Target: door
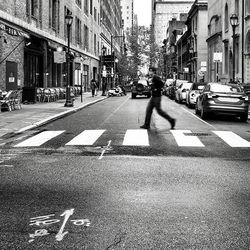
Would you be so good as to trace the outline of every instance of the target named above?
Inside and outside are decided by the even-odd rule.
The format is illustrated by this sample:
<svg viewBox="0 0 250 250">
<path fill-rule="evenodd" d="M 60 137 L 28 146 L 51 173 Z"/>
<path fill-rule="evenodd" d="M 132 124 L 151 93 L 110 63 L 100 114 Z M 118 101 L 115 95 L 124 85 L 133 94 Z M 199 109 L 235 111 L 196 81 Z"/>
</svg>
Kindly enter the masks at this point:
<svg viewBox="0 0 250 250">
<path fill-rule="evenodd" d="M 13 90 L 17 90 L 17 63 L 15 62 L 10 61 L 6 61 L 6 91 Z"/>
</svg>

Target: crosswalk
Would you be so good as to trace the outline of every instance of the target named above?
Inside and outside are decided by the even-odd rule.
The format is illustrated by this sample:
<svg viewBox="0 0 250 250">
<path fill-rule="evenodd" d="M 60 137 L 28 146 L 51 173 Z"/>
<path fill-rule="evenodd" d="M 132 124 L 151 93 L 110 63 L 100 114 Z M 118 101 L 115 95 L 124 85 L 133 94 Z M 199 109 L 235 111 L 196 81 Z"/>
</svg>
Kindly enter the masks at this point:
<svg viewBox="0 0 250 250">
<path fill-rule="evenodd" d="M 169 135 L 173 137 L 175 142 L 177 146 L 182 147 L 192 147 L 201 148 L 206 146 L 196 134 L 190 130 L 170 130 Z M 123 140 L 121 141 L 121 145 L 126 146 L 141 146 L 146 147 L 150 146 L 149 133 L 147 130 L 139 129 L 129 129 L 124 131 Z M 16 148 L 31 147 L 39 147 L 52 140 L 62 135 L 67 131 L 61 130 L 59 131 L 44 131 L 29 138 L 13 146 Z M 64 145 L 67 146 L 90 146 L 96 144 L 99 139 L 108 131 L 104 129 L 100 130 L 96 129 L 97 130 L 85 130 L 73 138 Z M 235 148 L 250 148 L 250 142 L 231 131 L 211 131 L 212 134 L 220 140 L 224 142 L 227 146 Z"/>
</svg>

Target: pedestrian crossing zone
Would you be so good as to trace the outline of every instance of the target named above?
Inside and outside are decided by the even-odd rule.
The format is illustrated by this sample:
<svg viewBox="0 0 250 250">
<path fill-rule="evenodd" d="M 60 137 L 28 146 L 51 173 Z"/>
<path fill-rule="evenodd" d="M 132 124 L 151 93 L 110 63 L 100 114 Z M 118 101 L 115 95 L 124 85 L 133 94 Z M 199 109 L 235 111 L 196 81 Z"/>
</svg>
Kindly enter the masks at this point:
<svg viewBox="0 0 250 250">
<path fill-rule="evenodd" d="M 172 137 L 175 144 L 180 147 L 206 147 L 205 143 L 200 139 L 199 133 L 195 133 L 190 130 L 170 130 L 167 136 Z M 102 137 L 104 137 L 108 130 L 102 129 L 98 129 L 94 130 L 85 130 L 69 140 L 64 146 L 97 146 L 100 141 Z M 119 142 L 121 146 L 139 146 L 146 147 L 150 146 L 150 142 L 149 137 L 150 132 L 148 130 L 140 129 L 129 129 L 123 132 L 122 137 Z M 15 148 L 30 147 L 39 147 L 65 134 L 66 130 L 61 130 L 59 131 L 44 131 L 37 134 L 14 145 Z M 237 148 L 250 148 L 250 142 L 235 133 L 231 131 L 211 131 L 211 134 L 221 141 L 226 145 L 230 147 Z M 168 140 L 165 141 L 168 143 Z"/>
</svg>

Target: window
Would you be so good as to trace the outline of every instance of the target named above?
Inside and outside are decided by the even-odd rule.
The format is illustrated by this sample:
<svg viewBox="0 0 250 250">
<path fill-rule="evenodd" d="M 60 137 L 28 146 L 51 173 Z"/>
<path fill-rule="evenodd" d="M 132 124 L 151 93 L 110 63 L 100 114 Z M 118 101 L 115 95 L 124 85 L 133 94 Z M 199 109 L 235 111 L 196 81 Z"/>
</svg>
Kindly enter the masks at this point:
<svg viewBox="0 0 250 250">
<path fill-rule="evenodd" d="M 226 74 L 228 73 L 229 59 L 229 53 L 228 42 L 225 42 L 224 47 L 224 59 L 225 57 L 224 64 L 224 73 Z"/>
<path fill-rule="evenodd" d="M 92 16 L 93 12 L 93 0 L 90 0 L 90 13 Z"/>
<path fill-rule="evenodd" d="M 235 0 L 235 15 L 236 13 L 239 17 L 239 0 Z"/>
<path fill-rule="evenodd" d="M 250 31 L 248 31 L 246 38 L 246 52 L 249 53 L 250 53 Z"/>
<path fill-rule="evenodd" d="M 97 11 L 95 7 L 94 10 L 94 20 L 97 21 Z"/>
<path fill-rule="evenodd" d="M 246 14 L 249 15 L 250 13 L 250 0 L 245 0 L 245 2 Z"/>
<path fill-rule="evenodd" d="M 97 54 L 97 37 L 95 33 L 94 36 L 94 54 Z"/>
<path fill-rule="evenodd" d="M 57 30 L 58 30 L 59 26 L 59 12 L 58 14 L 59 8 L 59 4 L 58 0 L 49 0 L 49 25 L 52 29 Z"/>
<path fill-rule="evenodd" d="M 76 44 L 81 45 L 82 43 L 82 37 L 81 33 L 82 35 L 81 28 L 82 26 L 81 21 L 80 19 L 76 17 L 75 22 L 75 34 Z"/>
<path fill-rule="evenodd" d="M 84 0 L 84 12 L 87 16 L 89 11 L 88 6 L 88 1 L 90 0 Z"/>
<path fill-rule="evenodd" d="M 227 3 L 225 7 L 225 11 L 224 22 L 225 32 L 228 31 L 229 25 L 229 20 L 228 11 L 228 7 Z"/>
<path fill-rule="evenodd" d="M 84 50 L 85 48 L 88 52 L 89 48 L 89 30 L 87 26 L 85 24 L 84 26 Z"/>
</svg>

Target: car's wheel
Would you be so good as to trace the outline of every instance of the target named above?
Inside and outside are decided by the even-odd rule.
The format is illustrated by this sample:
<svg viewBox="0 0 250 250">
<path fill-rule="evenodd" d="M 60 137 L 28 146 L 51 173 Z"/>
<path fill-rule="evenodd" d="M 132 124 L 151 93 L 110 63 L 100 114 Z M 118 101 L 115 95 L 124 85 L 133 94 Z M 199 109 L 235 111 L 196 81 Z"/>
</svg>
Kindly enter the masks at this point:
<svg viewBox="0 0 250 250">
<path fill-rule="evenodd" d="M 136 94 L 132 93 L 131 97 L 132 99 L 136 98 Z"/>
<path fill-rule="evenodd" d="M 148 93 L 147 98 L 150 98 L 151 96 L 151 94 L 149 94 Z"/>
<path fill-rule="evenodd" d="M 248 118 L 248 113 L 244 114 L 240 116 L 240 120 L 243 122 L 246 122 Z"/>
</svg>

